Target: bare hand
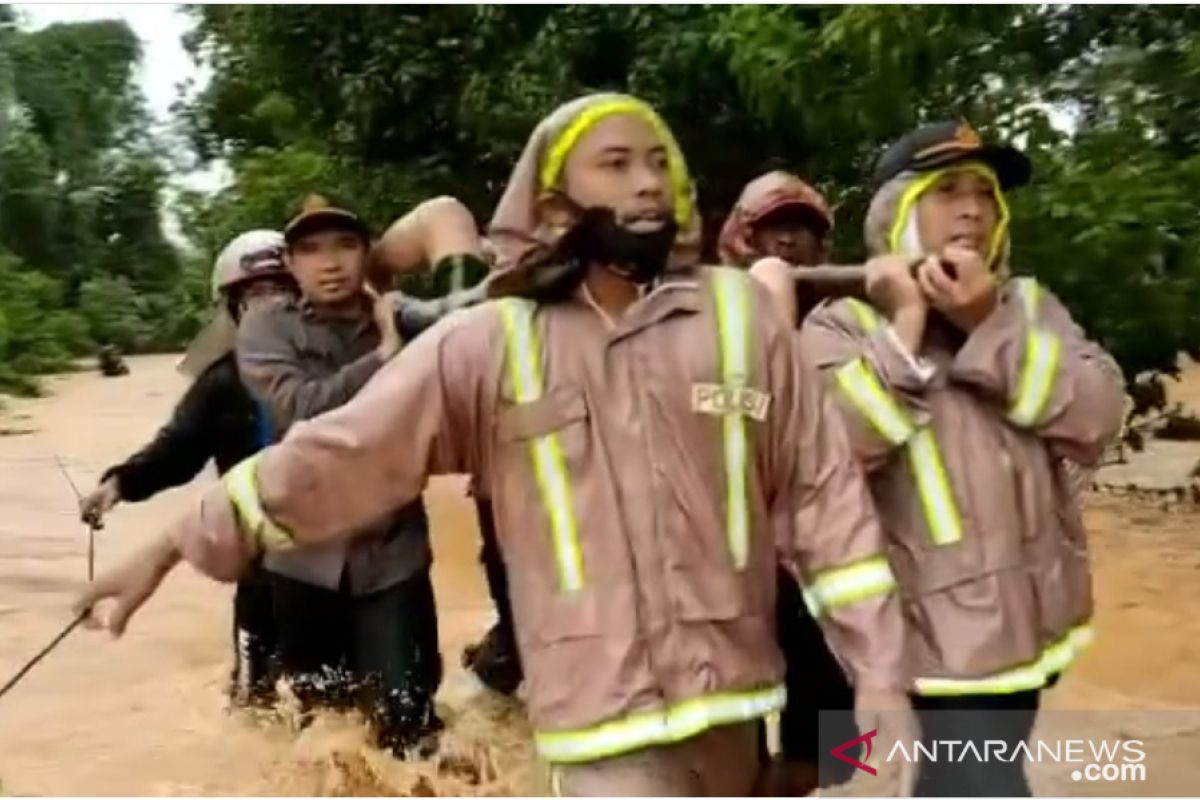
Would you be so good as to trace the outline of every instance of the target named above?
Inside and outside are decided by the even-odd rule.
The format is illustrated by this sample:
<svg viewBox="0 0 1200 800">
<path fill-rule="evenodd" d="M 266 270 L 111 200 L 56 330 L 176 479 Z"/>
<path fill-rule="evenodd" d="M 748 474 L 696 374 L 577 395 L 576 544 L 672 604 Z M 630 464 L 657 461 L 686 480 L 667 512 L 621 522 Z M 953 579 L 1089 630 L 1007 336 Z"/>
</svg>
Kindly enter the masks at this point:
<svg viewBox="0 0 1200 800">
<path fill-rule="evenodd" d="M 399 292 L 387 292 L 380 295 L 375 296 L 373 314 L 375 323 L 380 334 L 380 342 L 377 351 L 381 359 L 388 360 L 398 352 L 402 344 L 401 338 L 397 330 L 395 317 L 398 309 L 400 296 Z"/>
<path fill-rule="evenodd" d="M 798 314 L 796 298 L 796 282 L 792 275 L 793 267 L 784 260 L 774 257 L 768 257 L 756 261 L 750 268 L 750 274 L 766 287 L 776 308 L 789 327 L 796 327 Z"/>
<path fill-rule="evenodd" d="M 179 552 L 169 537 L 163 536 L 137 552 L 119 566 L 102 574 L 83 591 L 72 605 L 76 615 L 88 615 L 87 627 L 94 628 L 108 629 L 115 638 L 122 635 L 131 617 L 156 591 L 164 578 L 180 560 Z M 92 616 L 96 604 L 108 600 L 115 601 L 101 619 Z"/>
<path fill-rule="evenodd" d="M 912 275 L 912 258 L 898 255 L 885 255 L 870 259 L 866 265 L 866 292 L 869 299 L 891 317 L 901 310 L 925 310 L 926 301 L 920 287 Z"/>
<path fill-rule="evenodd" d="M 903 758 L 889 763 L 885 757 L 896 742 L 904 742 L 906 752 L 914 752 L 914 743 L 920 740 L 921 730 L 907 695 L 897 691 L 864 690 L 856 693 L 855 706 L 855 720 L 860 731 L 864 733 L 873 730 L 878 731 L 876 739 L 876 752 L 883 753 L 877 763 L 877 777 L 885 783 L 877 788 L 872 782 L 872 794 L 879 796 L 912 797 L 916 786 L 918 764 Z"/>
<path fill-rule="evenodd" d="M 939 259 L 927 259 L 918 269 L 917 280 L 924 296 L 930 304 L 948 318 L 956 327 L 968 333 L 974 330 L 991 312 L 995 306 L 997 296 L 995 280 L 980 254 L 972 249 L 951 245 L 946 248 Z M 943 260 L 953 266 L 956 275 L 953 279 L 942 266 Z"/>
<path fill-rule="evenodd" d="M 118 482 L 115 476 L 109 478 L 101 483 L 87 495 L 81 498 L 79 502 L 80 515 L 83 522 L 95 529 L 103 529 L 103 516 L 121 500 Z"/>
</svg>

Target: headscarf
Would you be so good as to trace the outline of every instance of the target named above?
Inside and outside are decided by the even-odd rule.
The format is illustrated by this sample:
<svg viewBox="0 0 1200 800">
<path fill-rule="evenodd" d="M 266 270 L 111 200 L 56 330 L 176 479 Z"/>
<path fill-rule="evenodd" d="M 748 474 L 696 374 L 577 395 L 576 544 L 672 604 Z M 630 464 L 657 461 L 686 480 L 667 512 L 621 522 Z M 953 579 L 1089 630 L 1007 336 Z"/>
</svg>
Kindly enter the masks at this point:
<svg viewBox="0 0 1200 800">
<path fill-rule="evenodd" d="M 722 228 L 718 241 L 718 251 L 723 264 L 746 266 L 764 255 L 756 250 L 751 241 L 755 225 L 771 213 L 786 206 L 795 205 L 808 208 L 827 225 L 826 235 L 832 231 L 834 224 L 833 214 L 823 196 L 815 189 L 794 175 L 781 171 L 772 171 L 757 178 L 747 184 Z"/>
<path fill-rule="evenodd" d="M 993 272 L 1002 279 L 1009 275 L 1009 210 L 995 173 L 981 162 L 968 161 L 943 168 L 924 172 L 904 171 L 880 187 L 872 199 L 864 223 L 864 235 L 870 255 L 893 253 L 918 257 L 927 252 L 920 241 L 916 207 L 920 197 L 944 175 L 955 171 L 968 170 L 983 177 L 991 186 L 997 206 L 998 219 L 986 257 Z"/>
<path fill-rule="evenodd" d="M 538 200 L 547 192 L 561 188 L 566 161 L 574 147 L 598 121 L 617 114 L 631 114 L 644 120 L 655 130 L 666 149 L 670 188 L 673 195 L 675 220 L 679 229 L 670 265 L 681 266 L 692 264 L 698 257 L 700 241 L 700 222 L 696 207 L 694 187 L 685 161 L 674 136 L 664 121 L 650 105 L 632 96 L 613 93 L 597 93 L 580 97 L 558 107 L 538 124 L 531 135 L 514 169 L 489 225 L 488 237 L 500 268 L 514 265 L 535 249 L 552 247 L 564 231 L 552 230 L 538 219 Z"/>
</svg>

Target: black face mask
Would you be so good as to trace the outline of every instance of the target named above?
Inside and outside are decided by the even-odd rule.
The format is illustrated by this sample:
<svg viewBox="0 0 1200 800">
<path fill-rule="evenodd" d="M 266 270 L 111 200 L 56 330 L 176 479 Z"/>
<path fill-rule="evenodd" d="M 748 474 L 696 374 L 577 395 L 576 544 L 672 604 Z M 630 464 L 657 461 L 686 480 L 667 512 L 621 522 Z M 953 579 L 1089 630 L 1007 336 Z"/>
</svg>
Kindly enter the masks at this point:
<svg viewBox="0 0 1200 800">
<path fill-rule="evenodd" d="M 585 264 L 592 263 L 604 265 L 624 278 L 638 284 L 646 284 L 658 277 L 666 268 L 677 235 L 677 225 L 673 219 L 667 219 L 659 230 L 645 233 L 631 231 L 617 222 L 614 212 L 607 208 L 592 207 L 581 211 L 577 220 L 559 242 L 556 249 L 560 254 Z"/>
</svg>

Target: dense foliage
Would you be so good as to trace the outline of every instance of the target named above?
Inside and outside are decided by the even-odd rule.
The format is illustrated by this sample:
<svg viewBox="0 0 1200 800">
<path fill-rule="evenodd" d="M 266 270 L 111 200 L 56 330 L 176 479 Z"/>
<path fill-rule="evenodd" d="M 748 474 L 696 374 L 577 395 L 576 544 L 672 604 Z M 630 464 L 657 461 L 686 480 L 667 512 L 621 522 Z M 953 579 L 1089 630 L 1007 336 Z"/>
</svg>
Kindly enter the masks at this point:
<svg viewBox="0 0 1200 800">
<path fill-rule="evenodd" d="M 28 392 L 36 388 L 29 375 L 69 366 L 72 358 L 92 350 L 95 344 L 112 343 L 127 351 L 175 347 L 195 329 L 195 301 L 188 299 L 179 254 L 163 234 L 161 209 L 168 172 L 133 81 L 140 54 L 140 43 L 123 22 L 101 22 L 52 25 L 36 32 L 21 31 L 11 10 L 0 5 L 0 287 L 0 390 Z"/>
<path fill-rule="evenodd" d="M 654 102 L 673 125 L 694 168 L 710 236 L 745 181 L 768 168 L 787 167 L 815 181 L 839 205 L 838 257 L 847 262 L 862 257 L 860 226 L 870 165 L 886 143 L 922 120 L 966 117 L 985 133 L 1025 145 L 1036 162 L 1036 182 L 1013 196 L 1016 269 L 1040 276 L 1062 295 L 1085 326 L 1115 352 L 1128 374 L 1171 367 L 1177 353 L 1200 345 L 1200 135 L 1200 9 L 1192 6 L 397 6 L 190 6 L 194 27 L 186 45 L 213 73 L 206 87 L 178 109 L 178 125 L 200 159 L 225 159 L 234 183 L 215 196 L 188 195 L 183 204 L 183 225 L 203 264 L 228 237 L 248 227 L 277 225 L 296 197 L 315 188 L 349 197 L 379 226 L 433 193 L 455 193 L 485 220 L 531 127 L 556 103 L 588 89 L 626 89 Z M 0 27 L 0 108 L 19 109 L 0 118 L 0 245 L 20 259 L 14 267 L 52 279 L 63 304 L 81 311 L 90 336 L 136 347 L 166 346 L 204 312 L 201 268 L 184 269 L 156 225 L 164 162 L 144 135 L 128 74 L 138 49 L 122 25 L 104 23 L 53 27 L 33 34 Z M 0 335 L 0 361 L 8 363 L 17 351 Z"/>
</svg>

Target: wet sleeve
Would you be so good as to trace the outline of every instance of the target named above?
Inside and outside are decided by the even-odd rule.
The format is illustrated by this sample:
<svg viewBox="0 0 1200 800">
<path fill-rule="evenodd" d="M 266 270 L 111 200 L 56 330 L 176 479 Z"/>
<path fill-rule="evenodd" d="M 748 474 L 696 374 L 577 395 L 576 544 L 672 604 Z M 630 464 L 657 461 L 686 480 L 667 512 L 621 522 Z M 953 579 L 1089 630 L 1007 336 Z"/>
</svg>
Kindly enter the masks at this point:
<svg viewBox="0 0 1200 800">
<path fill-rule="evenodd" d="M 487 305 L 450 317 L 405 348 L 349 404 L 293 427 L 282 442 L 239 464 L 171 532 L 185 559 L 205 573 L 222 580 L 235 580 L 257 552 L 320 542 L 368 530 L 369 523 L 419 497 L 431 474 L 479 472 L 489 428 L 486 422 L 497 385 L 495 308 Z"/>
<path fill-rule="evenodd" d="M 297 343 L 297 320 L 279 308 L 270 307 L 258 313 L 250 312 L 239 325 L 237 349 L 239 370 L 248 388 L 268 405 L 278 430 L 287 430 L 295 422 L 311 418 L 344 404 L 358 393 L 383 363 L 374 350 L 330 373 L 319 373 L 302 358 Z"/>
<path fill-rule="evenodd" d="M 892 451 L 906 444 L 916 431 L 930 419 L 924 394 L 932 376 L 932 369 L 907 352 L 885 319 L 869 306 L 857 300 L 843 300 L 820 306 L 809 314 L 802 327 L 801 344 L 810 361 L 822 374 L 830 390 L 832 401 L 845 423 L 854 453 L 870 471 L 883 465 Z"/>
<path fill-rule="evenodd" d="M 139 502 L 167 489 L 185 484 L 195 477 L 213 455 L 215 421 L 225 397 L 223 382 L 227 373 L 219 363 L 201 374 L 189 387 L 173 411 L 169 420 L 156 434 L 153 440 L 121 464 L 109 468 L 102 477 L 102 481 L 112 477 L 116 478 L 122 500 Z"/>
<path fill-rule="evenodd" d="M 781 402 L 775 411 L 773 440 L 780 449 L 776 462 L 783 477 L 783 497 L 772 504 L 787 517 L 776 521 L 775 530 L 781 534 L 781 559 L 802 585 L 806 604 L 821 624 L 833 650 L 847 667 L 857 688 L 903 690 L 909 685 L 904 655 L 904 622 L 882 532 L 860 463 L 854 458 L 846 430 L 815 366 L 802 354 L 797 337 L 785 335 L 776 346 L 771 365 L 776 395 Z"/>
<path fill-rule="evenodd" d="M 1047 440 L 1055 454 L 1087 467 L 1098 463 L 1107 445 L 1120 431 L 1125 384 L 1119 366 L 1099 345 L 1089 340 L 1057 298 L 1029 277 L 1010 281 L 992 314 L 974 330 L 955 358 L 950 373 L 951 380 L 972 388 L 1002 410 L 1009 424 Z"/>
</svg>

